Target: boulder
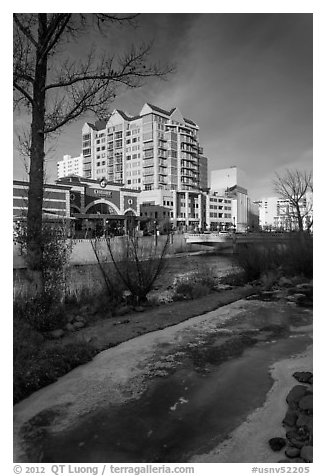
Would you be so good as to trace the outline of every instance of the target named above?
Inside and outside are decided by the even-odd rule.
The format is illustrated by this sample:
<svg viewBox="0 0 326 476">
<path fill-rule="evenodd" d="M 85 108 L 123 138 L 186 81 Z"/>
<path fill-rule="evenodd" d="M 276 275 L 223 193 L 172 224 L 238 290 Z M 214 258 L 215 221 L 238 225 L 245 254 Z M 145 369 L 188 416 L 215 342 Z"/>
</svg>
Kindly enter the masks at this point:
<svg viewBox="0 0 326 476">
<path fill-rule="evenodd" d="M 299 402 L 299 408 L 310 414 L 314 413 L 313 412 L 313 397 L 312 393 L 301 398 Z"/>
<path fill-rule="evenodd" d="M 296 425 L 298 428 L 301 427 L 306 427 L 309 431 L 311 434 L 313 430 L 313 417 L 312 415 L 300 414 L 298 418 L 297 417 Z"/>
<path fill-rule="evenodd" d="M 286 438 L 288 439 L 292 446 L 296 446 L 297 445 L 293 443 L 296 442 L 302 442 L 307 441 L 309 437 L 309 433 L 305 428 L 301 427 L 294 430 L 291 430 L 286 433 Z"/>
<path fill-rule="evenodd" d="M 295 458 L 300 456 L 300 449 L 295 447 L 287 447 L 285 450 L 285 455 L 289 458 Z"/>
<path fill-rule="evenodd" d="M 279 285 L 282 286 L 292 286 L 293 284 L 293 283 L 290 279 L 285 277 L 281 277 L 278 282 Z"/>
<path fill-rule="evenodd" d="M 145 307 L 141 306 L 135 306 L 134 309 L 135 312 L 144 312 L 146 310 Z"/>
<path fill-rule="evenodd" d="M 311 446 L 304 446 L 301 450 L 300 455 L 302 459 L 306 462 L 313 462 L 313 447 Z"/>
<path fill-rule="evenodd" d="M 66 326 L 65 325 L 66 330 L 70 331 L 74 331 L 74 329 L 75 329 L 73 324 L 69 322 Z"/>
<path fill-rule="evenodd" d="M 85 322 L 85 318 L 83 316 L 79 315 L 75 316 L 74 320 L 80 322 Z"/>
<path fill-rule="evenodd" d="M 296 422 L 298 418 L 298 415 L 296 411 L 289 409 L 286 414 L 284 418 L 282 423 L 286 426 L 292 427 L 296 425 Z"/>
<path fill-rule="evenodd" d="M 313 288 L 313 284 L 311 283 L 299 283 L 301 284 L 297 284 L 296 287 L 297 290 L 303 292 L 311 292 Z"/>
<path fill-rule="evenodd" d="M 131 307 L 126 305 L 118 307 L 117 307 L 114 312 L 114 315 L 117 316 L 122 316 L 130 312 L 131 311 Z"/>
<path fill-rule="evenodd" d="M 286 398 L 286 402 L 288 403 L 289 407 L 293 409 L 297 408 L 298 404 L 302 397 L 303 397 L 308 393 L 308 389 L 306 386 L 302 385 L 295 385 L 290 391 Z"/>
<path fill-rule="evenodd" d="M 73 324 L 74 328 L 75 329 L 79 329 L 85 327 L 85 323 L 81 321 L 77 321 Z"/>
<path fill-rule="evenodd" d="M 294 447 L 301 449 L 302 447 L 306 445 L 306 441 L 308 440 L 302 441 L 300 441 L 296 439 L 293 439 L 289 440 L 290 444 Z"/>
<path fill-rule="evenodd" d="M 89 314 L 90 309 L 89 305 L 85 305 L 81 307 L 79 311 L 80 311 L 81 314 Z"/>
<path fill-rule="evenodd" d="M 284 438 L 278 437 L 274 437 L 269 440 L 269 444 L 272 450 L 275 451 L 279 451 L 286 445 L 286 441 Z"/>
<path fill-rule="evenodd" d="M 301 383 L 312 383 L 309 381 L 311 380 L 313 375 L 312 372 L 307 371 L 303 371 L 301 372 L 297 372 L 293 373 L 293 377 L 298 381 Z"/>
<path fill-rule="evenodd" d="M 49 332 L 50 337 L 54 338 L 55 339 L 61 338 L 64 334 L 64 331 L 61 329 L 57 329 Z"/>
</svg>

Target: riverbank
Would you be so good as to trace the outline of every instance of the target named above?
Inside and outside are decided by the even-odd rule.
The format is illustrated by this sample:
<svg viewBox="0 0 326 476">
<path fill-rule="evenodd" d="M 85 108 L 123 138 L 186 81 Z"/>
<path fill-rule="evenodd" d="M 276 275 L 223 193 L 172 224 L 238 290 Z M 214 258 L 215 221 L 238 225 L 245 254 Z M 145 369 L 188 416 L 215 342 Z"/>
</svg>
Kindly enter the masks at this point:
<svg viewBox="0 0 326 476">
<path fill-rule="evenodd" d="M 90 362 L 73 370 L 56 382 L 34 393 L 14 407 L 15 462 L 176 462 L 187 461 L 200 449 L 201 454 L 206 454 L 213 449 L 217 437 L 221 441 L 257 408 L 262 406 L 271 385 L 268 375 L 268 367 L 279 360 L 304 350 L 311 339 L 304 336 L 292 340 L 293 325 L 297 329 L 311 321 L 311 313 L 283 302 L 270 302 L 242 299 L 218 309 L 192 318 L 175 325 L 131 339 L 99 354 Z"/>
<path fill-rule="evenodd" d="M 293 376 L 293 372 L 304 371 L 311 371 L 313 362 L 312 345 L 305 352 L 288 359 L 282 360 L 274 364 L 271 368 L 271 376 L 274 381 L 272 388 L 268 393 L 264 405 L 256 410 L 248 416 L 246 420 L 230 434 L 226 440 L 220 444 L 213 450 L 207 454 L 194 456 L 190 462 L 203 463 L 278 463 L 285 455 L 281 452 L 276 452 L 271 450 L 268 441 L 275 436 L 284 438 L 286 431 L 282 424 L 287 408 L 286 397 L 291 388 L 298 383 Z"/>
</svg>

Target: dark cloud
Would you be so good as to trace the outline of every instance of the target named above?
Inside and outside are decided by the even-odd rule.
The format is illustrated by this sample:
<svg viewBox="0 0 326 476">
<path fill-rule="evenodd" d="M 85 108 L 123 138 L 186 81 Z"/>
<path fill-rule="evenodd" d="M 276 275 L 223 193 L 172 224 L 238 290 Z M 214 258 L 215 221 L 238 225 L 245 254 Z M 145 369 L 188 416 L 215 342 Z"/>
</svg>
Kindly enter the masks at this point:
<svg viewBox="0 0 326 476">
<path fill-rule="evenodd" d="M 177 72 L 167 81 L 150 81 L 141 89 L 122 92 L 113 106 L 137 113 L 146 101 L 168 108 L 178 106 L 185 116 L 194 120 L 200 127 L 200 139 L 209 160 L 209 169 L 223 168 L 230 165 L 237 165 L 247 173 L 251 194 L 256 198 L 265 191 L 264 196 L 272 193 L 271 183 L 275 171 L 287 167 L 312 168 L 312 14 L 251 14 L 144 14 L 139 18 L 139 28 L 128 30 L 114 29 L 104 40 L 89 36 L 73 47 L 82 51 L 86 42 L 100 41 L 103 49 L 121 52 L 131 43 L 153 41 L 153 61 L 177 63 Z M 57 156 L 49 164 L 49 173 L 55 177 L 55 164 L 65 153 L 78 154 L 80 150 L 80 131 L 84 120 L 64 130 L 57 147 Z"/>
</svg>

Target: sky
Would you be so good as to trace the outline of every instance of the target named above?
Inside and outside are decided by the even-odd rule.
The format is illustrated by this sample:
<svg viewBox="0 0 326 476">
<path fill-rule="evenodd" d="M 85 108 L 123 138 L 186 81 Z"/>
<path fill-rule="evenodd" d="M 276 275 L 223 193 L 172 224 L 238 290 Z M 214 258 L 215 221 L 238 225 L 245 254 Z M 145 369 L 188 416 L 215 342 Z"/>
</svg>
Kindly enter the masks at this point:
<svg viewBox="0 0 326 476">
<path fill-rule="evenodd" d="M 71 55 L 82 55 L 92 43 L 101 51 L 122 52 L 129 48 L 130 44 L 153 41 L 152 62 L 174 63 L 177 71 L 166 80 L 149 80 L 140 89 L 120 90 L 114 103 L 108 105 L 108 113 L 116 107 L 137 116 L 144 103 L 149 102 L 168 110 L 177 106 L 183 115 L 197 123 L 200 129 L 199 140 L 208 159 L 208 171 L 236 165 L 245 172 L 247 180 L 245 184 L 253 201 L 274 194 L 272 182 L 276 172 L 280 174 L 286 169 L 312 170 L 313 122 L 313 45 L 312 14 L 288 13 L 255 13 L 227 14 L 215 13 L 192 14 L 178 13 L 162 14 L 144 14 L 139 17 L 137 29 L 115 28 L 104 38 L 96 33 L 87 35 L 68 45 Z M 46 166 L 46 178 L 50 182 L 56 179 L 56 164 L 64 154 L 79 155 L 81 150 L 81 130 L 84 123 L 96 120 L 92 114 L 87 114 L 63 130 L 58 138 L 49 145 Z M 13 174 L 15 179 L 27 179 L 26 166 L 14 146 L 14 165 Z M 14 142 L 16 133 L 31 122 L 24 113 L 14 117 Z"/>
</svg>

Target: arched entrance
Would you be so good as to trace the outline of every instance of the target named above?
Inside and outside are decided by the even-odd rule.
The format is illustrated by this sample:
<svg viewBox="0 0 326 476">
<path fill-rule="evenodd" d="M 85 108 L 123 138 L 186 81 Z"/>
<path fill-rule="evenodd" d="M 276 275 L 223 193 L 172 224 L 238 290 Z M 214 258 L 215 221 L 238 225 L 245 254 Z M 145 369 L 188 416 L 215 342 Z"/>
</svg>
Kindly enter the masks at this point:
<svg viewBox="0 0 326 476">
<path fill-rule="evenodd" d="M 87 237 L 101 237 L 105 235 L 120 235 L 124 233 L 123 220 L 121 218 L 120 211 L 117 206 L 105 199 L 99 199 L 89 203 L 85 209 L 85 212 L 88 218 L 84 221 L 84 227 L 87 232 Z"/>
</svg>

